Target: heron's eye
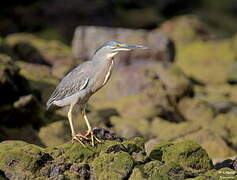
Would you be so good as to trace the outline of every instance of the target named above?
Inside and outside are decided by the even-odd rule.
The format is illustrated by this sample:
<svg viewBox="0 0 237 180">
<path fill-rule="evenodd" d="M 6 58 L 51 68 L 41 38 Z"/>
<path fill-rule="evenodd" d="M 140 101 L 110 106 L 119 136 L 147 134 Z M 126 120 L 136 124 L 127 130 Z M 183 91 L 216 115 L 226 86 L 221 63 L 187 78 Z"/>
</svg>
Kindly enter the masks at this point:
<svg viewBox="0 0 237 180">
<path fill-rule="evenodd" d="M 121 45 L 119 44 L 114 45 L 117 47 L 121 47 Z"/>
</svg>

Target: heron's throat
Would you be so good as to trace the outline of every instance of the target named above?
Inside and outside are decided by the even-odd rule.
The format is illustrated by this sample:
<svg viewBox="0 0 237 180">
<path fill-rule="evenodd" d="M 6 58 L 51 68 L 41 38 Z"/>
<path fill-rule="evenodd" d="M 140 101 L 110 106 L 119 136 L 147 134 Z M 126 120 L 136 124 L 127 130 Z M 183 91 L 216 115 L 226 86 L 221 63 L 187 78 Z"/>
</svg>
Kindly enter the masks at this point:
<svg viewBox="0 0 237 180">
<path fill-rule="evenodd" d="M 106 57 L 109 59 L 112 59 L 118 52 L 113 52 L 109 53 Z"/>
</svg>

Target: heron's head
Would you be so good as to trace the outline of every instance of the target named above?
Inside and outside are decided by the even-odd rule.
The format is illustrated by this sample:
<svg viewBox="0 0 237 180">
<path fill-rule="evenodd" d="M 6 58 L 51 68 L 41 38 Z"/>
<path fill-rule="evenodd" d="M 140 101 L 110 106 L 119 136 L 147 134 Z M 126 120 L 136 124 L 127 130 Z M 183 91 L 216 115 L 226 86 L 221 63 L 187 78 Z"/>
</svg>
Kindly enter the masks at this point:
<svg viewBox="0 0 237 180">
<path fill-rule="evenodd" d="M 112 57 L 118 53 L 118 52 L 125 51 L 129 51 L 135 49 L 147 49 L 149 48 L 144 46 L 138 45 L 132 45 L 117 41 L 110 41 L 105 43 L 98 49 L 97 49 L 95 53 L 100 53 L 106 55 L 108 57 Z"/>
</svg>

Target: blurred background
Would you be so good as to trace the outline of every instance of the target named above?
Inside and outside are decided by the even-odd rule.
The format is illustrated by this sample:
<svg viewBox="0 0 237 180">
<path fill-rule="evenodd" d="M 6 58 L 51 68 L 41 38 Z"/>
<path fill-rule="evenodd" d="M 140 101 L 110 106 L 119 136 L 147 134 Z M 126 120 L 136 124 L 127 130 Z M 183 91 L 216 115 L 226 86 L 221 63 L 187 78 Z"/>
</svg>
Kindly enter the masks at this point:
<svg viewBox="0 0 237 180">
<path fill-rule="evenodd" d="M 200 143 L 207 151 L 212 158 L 224 158 L 236 155 L 237 149 L 237 25 L 237 0 L 95 0 L 91 1 L 75 0 L 24 0 L 16 2 L 8 1 L 1 5 L 0 14 L 0 141 L 12 139 L 22 140 L 45 147 L 64 143 L 70 140 L 70 129 L 67 117 L 68 107 L 62 108 L 53 108 L 46 112 L 45 103 L 61 78 L 74 67 L 90 58 L 96 48 L 106 41 L 111 40 L 119 40 L 128 43 L 145 45 L 151 48 L 146 51 L 135 51 L 119 55 L 116 59 L 116 69 L 107 85 L 90 99 L 88 107 L 88 114 L 91 124 L 95 127 L 105 127 L 128 139 L 137 136 L 143 136 L 147 143 L 163 141 L 172 141 L 176 142 L 188 139 Z M 77 107 L 74 113 L 74 121 L 77 131 L 85 130 L 86 126 Z"/>
</svg>

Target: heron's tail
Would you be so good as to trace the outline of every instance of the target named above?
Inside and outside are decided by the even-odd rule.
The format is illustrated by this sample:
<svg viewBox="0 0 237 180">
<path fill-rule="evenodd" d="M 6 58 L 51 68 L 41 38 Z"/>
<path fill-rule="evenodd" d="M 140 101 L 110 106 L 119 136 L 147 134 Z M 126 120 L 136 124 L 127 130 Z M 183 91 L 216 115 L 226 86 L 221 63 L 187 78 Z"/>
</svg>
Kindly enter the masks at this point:
<svg viewBox="0 0 237 180">
<path fill-rule="evenodd" d="M 50 98 L 47 102 L 46 105 L 46 109 L 48 110 L 53 103 L 54 100 Z"/>
</svg>

